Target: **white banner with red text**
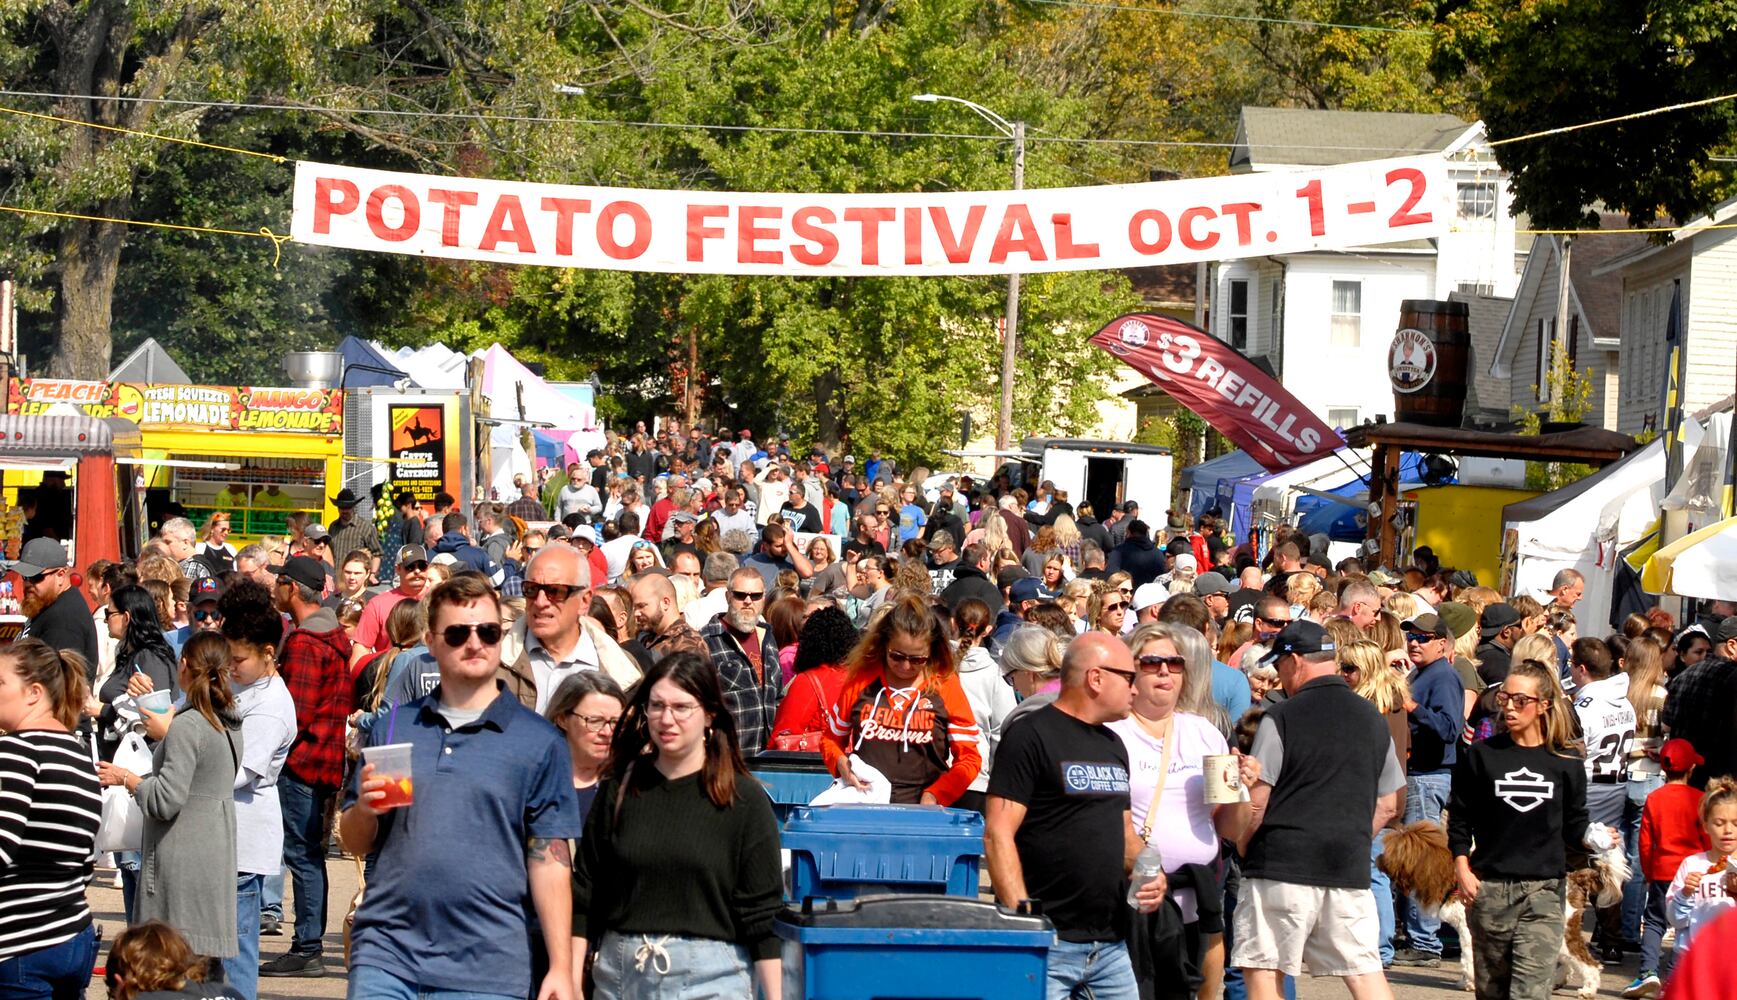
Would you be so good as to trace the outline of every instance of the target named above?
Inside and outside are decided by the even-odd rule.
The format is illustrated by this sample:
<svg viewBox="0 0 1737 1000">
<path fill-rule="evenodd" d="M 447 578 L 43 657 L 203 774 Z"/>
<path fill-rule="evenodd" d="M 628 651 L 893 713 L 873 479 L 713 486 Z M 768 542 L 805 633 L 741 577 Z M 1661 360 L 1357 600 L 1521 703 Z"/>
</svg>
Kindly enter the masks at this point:
<svg viewBox="0 0 1737 1000">
<path fill-rule="evenodd" d="M 743 193 L 591 187 L 400 173 L 308 162 L 297 163 L 292 236 L 304 244 L 504 263 L 652 272 L 763 275 L 963 275 L 1116 269 L 1365 246 L 1443 235 L 1453 219 L 1446 160 L 1428 156 L 1363 162 L 1328 168 L 1134 184 L 1002 191 L 868 194 Z"/>
</svg>

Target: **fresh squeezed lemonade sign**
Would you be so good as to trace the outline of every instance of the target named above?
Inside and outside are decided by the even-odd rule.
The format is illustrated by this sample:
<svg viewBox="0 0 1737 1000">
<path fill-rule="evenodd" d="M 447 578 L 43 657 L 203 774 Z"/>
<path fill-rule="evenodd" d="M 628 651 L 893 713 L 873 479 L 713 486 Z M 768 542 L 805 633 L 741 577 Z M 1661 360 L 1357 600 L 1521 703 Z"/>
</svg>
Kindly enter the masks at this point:
<svg viewBox="0 0 1737 1000">
<path fill-rule="evenodd" d="M 134 422 L 143 429 L 190 430 L 276 431 L 334 436 L 342 434 L 342 390 L 324 389 L 152 384 L 45 379 L 13 379 L 9 385 L 8 412 L 18 414 L 44 414 L 58 404 L 70 404 L 90 416 L 101 418 L 116 417 Z"/>
<path fill-rule="evenodd" d="M 590 187 L 399 173 L 308 162 L 297 163 L 292 232 L 298 242 L 344 248 L 507 263 L 650 272 L 787 275 L 956 275 L 1113 269 L 1371 245 L 1442 235 L 1453 218 L 1445 159 L 1429 156 L 1356 163 L 1320 169 L 1136 184 L 1009 191 L 888 194 L 737 193 Z"/>
</svg>

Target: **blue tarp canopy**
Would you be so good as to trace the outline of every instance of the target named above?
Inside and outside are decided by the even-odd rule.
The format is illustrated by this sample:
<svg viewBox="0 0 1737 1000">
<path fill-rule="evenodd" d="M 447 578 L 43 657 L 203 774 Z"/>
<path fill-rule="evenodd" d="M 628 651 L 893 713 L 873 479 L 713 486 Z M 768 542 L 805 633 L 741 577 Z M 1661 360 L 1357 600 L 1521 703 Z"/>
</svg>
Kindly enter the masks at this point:
<svg viewBox="0 0 1737 1000">
<path fill-rule="evenodd" d="M 1332 541 L 1360 542 L 1367 537 L 1366 499 L 1353 506 L 1334 502 L 1320 497 L 1305 495 L 1298 498 L 1295 505 L 1298 527 L 1306 534 L 1326 533 Z M 1412 489 L 1422 485 L 1422 453 L 1402 452 L 1399 472 L 1400 490 Z M 1368 490 L 1368 484 L 1363 479 L 1355 477 L 1347 469 L 1344 480 L 1335 485 L 1311 484 L 1312 488 L 1351 499 Z"/>
<path fill-rule="evenodd" d="M 346 336 L 338 345 L 337 350 L 343 357 L 345 372 L 343 383 L 345 387 L 370 386 L 390 386 L 400 379 L 409 378 L 406 374 L 365 340 L 352 336 Z M 385 369 L 391 374 L 371 369 Z"/>
<path fill-rule="evenodd" d="M 558 438 L 539 429 L 533 429 L 532 433 L 535 444 L 537 458 L 542 459 L 549 465 L 556 468 L 563 467 L 566 447 L 565 437 Z"/>
<path fill-rule="evenodd" d="M 1237 450 L 1185 468 L 1179 473 L 1179 488 L 1186 493 L 1189 516 L 1197 518 L 1214 504 L 1220 481 L 1227 479 L 1235 479 L 1265 472 L 1258 462 L 1245 451 Z"/>
</svg>

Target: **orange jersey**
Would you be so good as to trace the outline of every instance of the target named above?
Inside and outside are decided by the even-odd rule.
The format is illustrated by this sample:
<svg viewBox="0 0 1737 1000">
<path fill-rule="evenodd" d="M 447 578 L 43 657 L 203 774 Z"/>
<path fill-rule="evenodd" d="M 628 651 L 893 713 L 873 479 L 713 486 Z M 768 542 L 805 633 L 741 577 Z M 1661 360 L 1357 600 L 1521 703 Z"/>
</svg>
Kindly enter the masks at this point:
<svg viewBox="0 0 1737 1000">
<path fill-rule="evenodd" d="M 838 759 L 852 753 L 884 775 L 891 782 L 893 803 L 916 804 L 927 791 L 942 805 L 952 805 L 980 772 L 979 730 L 956 672 L 931 681 L 927 687 L 888 688 L 879 670 L 848 679 L 840 693 L 837 712 L 831 716 L 822 751 L 829 767 L 836 774 Z"/>
</svg>

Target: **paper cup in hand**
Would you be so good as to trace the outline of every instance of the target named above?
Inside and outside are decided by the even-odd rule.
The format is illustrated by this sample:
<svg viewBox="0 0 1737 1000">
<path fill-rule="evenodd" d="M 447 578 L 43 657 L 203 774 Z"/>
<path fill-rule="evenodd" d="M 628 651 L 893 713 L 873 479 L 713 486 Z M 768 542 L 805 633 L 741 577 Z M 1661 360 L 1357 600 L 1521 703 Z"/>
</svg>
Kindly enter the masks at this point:
<svg viewBox="0 0 1737 1000">
<path fill-rule="evenodd" d="M 373 778 L 384 778 L 387 782 L 384 798 L 374 803 L 374 808 L 382 810 L 411 805 L 414 794 L 411 759 L 412 744 L 400 743 L 363 748 L 362 753 L 364 762 L 374 766 Z"/>
<path fill-rule="evenodd" d="M 148 712 L 154 714 L 162 714 L 168 712 L 172 706 L 173 702 L 172 692 L 168 690 L 157 690 L 136 697 L 135 701 L 142 712 Z"/>
<path fill-rule="evenodd" d="M 1243 801 L 1239 759 L 1235 754 L 1206 755 L 1203 760 L 1205 783 L 1205 802 L 1209 804 L 1229 804 Z"/>
</svg>

